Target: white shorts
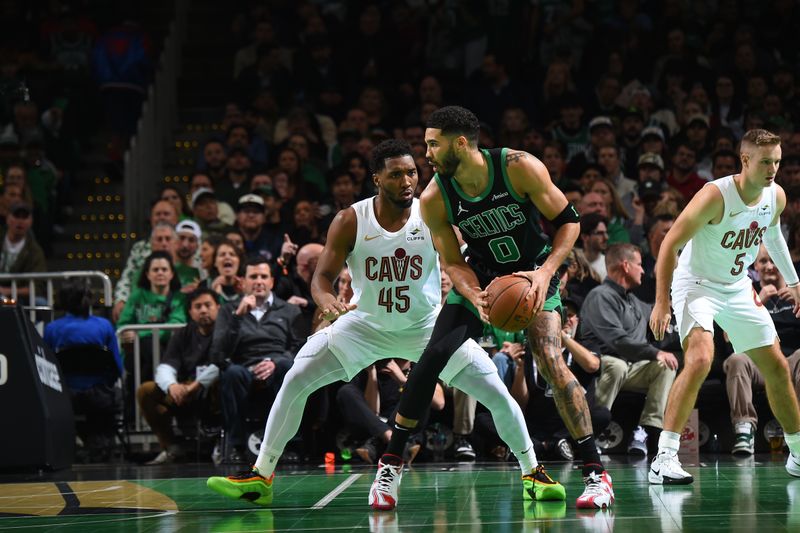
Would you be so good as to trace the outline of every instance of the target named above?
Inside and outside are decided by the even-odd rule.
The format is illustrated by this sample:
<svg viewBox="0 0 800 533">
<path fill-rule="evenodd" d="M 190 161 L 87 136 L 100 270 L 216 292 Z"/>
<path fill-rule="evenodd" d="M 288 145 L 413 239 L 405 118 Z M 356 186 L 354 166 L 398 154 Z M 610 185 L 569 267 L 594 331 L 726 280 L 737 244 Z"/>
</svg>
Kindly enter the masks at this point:
<svg viewBox="0 0 800 533">
<path fill-rule="evenodd" d="M 418 328 L 398 331 L 385 331 L 368 324 L 355 315 L 345 314 L 329 326 L 309 337 L 307 344 L 311 345 L 326 341 L 329 349 L 339 361 L 347 374 L 347 380 L 351 379 L 366 367 L 381 359 L 396 358 L 417 362 L 430 339 L 435 321 L 435 316 L 431 318 L 430 322 Z M 449 385 L 457 374 L 466 367 L 472 365 L 479 375 L 496 372 L 496 368 L 487 354 L 474 340 L 469 339 L 452 355 L 439 377 Z"/>
<path fill-rule="evenodd" d="M 693 328 L 699 327 L 712 333 L 714 320 L 727 333 L 735 352 L 740 353 L 753 349 L 772 345 L 777 337 L 777 333 L 772 318 L 759 299 L 749 278 L 728 286 L 697 278 L 676 278 L 672 285 L 672 303 L 681 343 Z"/>
</svg>

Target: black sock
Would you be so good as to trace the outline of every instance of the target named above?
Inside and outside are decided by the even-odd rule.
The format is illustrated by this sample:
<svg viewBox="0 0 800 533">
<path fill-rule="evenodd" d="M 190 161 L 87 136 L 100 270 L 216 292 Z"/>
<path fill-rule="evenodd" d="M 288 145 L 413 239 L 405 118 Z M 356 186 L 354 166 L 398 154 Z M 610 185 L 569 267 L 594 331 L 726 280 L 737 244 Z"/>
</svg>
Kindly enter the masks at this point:
<svg viewBox="0 0 800 533">
<path fill-rule="evenodd" d="M 647 432 L 647 444 L 648 454 L 653 455 L 657 454 L 658 446 L 658 442 L 662 429 L 652 426 L 646 425 L 642 428 Z"/>
<path fill-rule="evenodd" d="M 594 472 L 600 475 L 604 470 L 600 457 L 597 451 L 595 440 L 593 435 L 588 435 L 577 440 L 578 449 L 581 457 L 584 462 L 582 469 L 582 474 L 585 477 Z"/>
<path fill-rule="evenodd" d="M 402 455 L 407 441 L 410 436 L 412 428 L 405 427 L 395 422 L 393 425 L 392 435 L 384 453 L 384 455 L 391 455 L 402 458 Z"/>
</svg>

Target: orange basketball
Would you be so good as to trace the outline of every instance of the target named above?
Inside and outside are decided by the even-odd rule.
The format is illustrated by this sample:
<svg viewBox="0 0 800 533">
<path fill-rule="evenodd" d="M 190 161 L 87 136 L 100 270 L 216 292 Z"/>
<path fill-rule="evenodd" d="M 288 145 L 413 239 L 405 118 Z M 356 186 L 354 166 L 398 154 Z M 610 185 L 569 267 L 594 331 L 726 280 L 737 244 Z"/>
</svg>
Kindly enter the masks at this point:
<svg viewBox="0 0 800 533">
<path fill-rule="evenodd" d="M 511 275 L 506 275 L 494 279 L 486 288 L 488 295 L 488 315 L 491 324 L 500 329 L 513 332 L 525 329 L 530 323 L 534 316 L 532 301 L 526 298 L 531 285 L 527 278 Z"/>
</svg>

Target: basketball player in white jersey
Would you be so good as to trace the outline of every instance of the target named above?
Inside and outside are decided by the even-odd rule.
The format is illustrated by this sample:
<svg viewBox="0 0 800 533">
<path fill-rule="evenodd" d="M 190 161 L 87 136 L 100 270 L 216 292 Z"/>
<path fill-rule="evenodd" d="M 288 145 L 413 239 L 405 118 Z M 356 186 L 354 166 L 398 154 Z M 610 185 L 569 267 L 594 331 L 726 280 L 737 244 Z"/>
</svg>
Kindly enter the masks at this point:
<svg viewBox="0 0 800 533">
<path fill-rule="evenodd" d="M 375 197 L 358 202 L 337 215 L 331 226 L 312 281 L 312 295 L 326 320 L 335 320 L 330 326 L 311 336 L 296 357 L 270 412 L 258 458 L 252 469 L 233 476 L 209 478 L 207 485 L 213 490 L 234 499 L 245 499 L 261 505 L 269 505 L 272 500 L 273 472 L 284 447 L 297 431 L 308 396 L 323 386 L 339 380 L 348 380 L 377 360 L 392 358 L 418 360 L 432 333 L 441 300 L 441 282 L 438 256 L 433 246 L 429 229 L 423 224 L 418 201 L 413 196 L 418 180 L 410 146 L 405 141 L 387 140 L 375 147 L 372 156 L 373 177 L 378 193 Z M 523 475 L 523 498 L 541 500 L 565 500 L 564 487 L 551 479 L 537 461 L 521 410 L 500 379 L 490 359 L 474 340 L 468 340 L 458 349 L 440 375 L 444 381 L 474 397 L 490 410 L 501 435 L 518 459 Z M 397 467 L 385 464 L 386 475 L 379 474 L 370 492 L 369 503 L 374 510 L 392 510 L 397 504 L 397 483 L 391 484 L 383 480 L 398 477 Z M 346 262 L 352 276 L 353 297 L 348 305 L 338 300 L 332 285 Z"/>
<path fill-rule="evenodd" d="M 774 182 L 781 157 L 780 137 L 765 130 L 756 129 L 746 132 L 741 143 L 741 173 L 721 178 L 706 185 L 687 205 L 665 237 L 656 266 L 657 293 L 649 324 L 657 340 L 661 340 L 670 322 L 670 283 L 672 291 L 672 306 L 684 351 L 685 366 L 674 382 L 670 393 L 659 443 L 659 451 L 650 468 L 649 481 L 654 484 L 690 484 L 694 478 L 681 467 L 677 457 L 680 435 L 695 404 L 699 389 L 708 374 L 713 358 L 713 322 L 717 322 L 728 335 L 736 353 L 748 353 L 764 376 L 769 402 L 773 412 L 782 426 L 790 454 L 785 467 L 790 475 L 800 477 L 800 411 L 789 377 L 787 361 L 781 352 L 774 324 L 758 298 L 747 275 L 747 268 L 754 260 L 762 242 L 785 279 L 795 303 L 794 312 L 800 317 L 800 292 L 797 275 L 780 228 L 780 216 L 786 204 L 785 191 Z M 676 265 L 676 254 L 685 245 L 684 249 Z"/>
</svg>

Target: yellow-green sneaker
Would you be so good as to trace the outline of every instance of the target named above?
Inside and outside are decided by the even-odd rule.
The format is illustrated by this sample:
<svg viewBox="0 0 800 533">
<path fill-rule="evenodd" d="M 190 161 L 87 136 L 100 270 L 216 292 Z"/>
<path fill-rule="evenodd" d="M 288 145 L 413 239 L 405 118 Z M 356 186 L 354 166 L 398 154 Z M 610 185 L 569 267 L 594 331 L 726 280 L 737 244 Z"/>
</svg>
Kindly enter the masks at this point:
<svg viewBox="0 0 800 533">
<path fill-rule="evenodd" d="M 553 480 L 546 472 L 543 466 L 540 464 L 529 474 L 522 476 L 524 490 L 523 491 L 523 498 L 527 500 L 544 501 L 562 501 L 566 499 L 566 493 L 563 485 Z"/>
<path fill-rule="evenodd" d="M 234 475 L 225 477 L 219 476 L 210 477 L 207 481 L 207 487 L 216 492 L 231 499 L 237 500 L 242 499 L 261 506 L 267 506 L 272 503 L 273 495 L 272 483 L 274 478 L 274 474 L 267 478 L 262 477 L 254 467 L 250 470 L 244 471 Z"/>
</svg>

